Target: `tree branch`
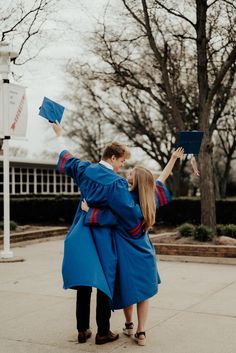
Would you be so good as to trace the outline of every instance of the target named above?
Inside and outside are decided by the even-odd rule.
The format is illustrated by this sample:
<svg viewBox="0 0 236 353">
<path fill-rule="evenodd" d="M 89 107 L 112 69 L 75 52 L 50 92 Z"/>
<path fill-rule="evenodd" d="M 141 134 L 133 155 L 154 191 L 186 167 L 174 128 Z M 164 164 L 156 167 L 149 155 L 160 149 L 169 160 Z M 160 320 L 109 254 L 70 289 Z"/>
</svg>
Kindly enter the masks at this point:
<svg viewBox="0 0 236 353">
<path fill-rule="evenodd" d="M 236 9 L 236 7 L 235 3 L 232 2 L 234 1 L 224 0 L 224 2 L 231 6 L 235 9 Z"/>
<path fill-rule="evenodd" d="M 213 0 L 212 3 L 211 2 L 208 6 L 207 4 L 207 8 L 209 8 L 215 4 L 215 3 L 219 1 L 220 0 Z"/>
<path fill-rule="evenodd" d="M 236 62 L 236 45 L 232 50 L 227 59 L 222 65 L 214 82 L 213 82 L 212 86 L 209 91 L 209 94 L 207 100 L 207 105 L 210 106 L 215 95 L 220 86 L 220 85 L 224 78 L 227 72 L 232 65 L 236 65 L 235 60 Z"/>
<path fill-rule="evenodd" d="M 44 5 L 43 2 L 45 0 L 41 0 L 38 6 L 35 8 L 26 13 L 22 18 L 9 29 L 5 31 L 2 32 L 2 36 L 1 41 L 4 41 L 7 34 L 14 31 L 23 21 L 33 13 L 35 12 L 37 13 L 42 10 L 42 8 L 46 6 L 47 4 L 47 2 L 46 1 Z"/>
<path fill-rule="evenodd" d="M 176 104 L 171 87 L 169 80 L 169 77 L 167 67 L 167 60 L 163 57 L 162 56 L 156 45 L 155 39 L 154 39 L 150 23 L 146 0 L 142 0 L 142 2 L 146 27 L 148 39 L 151 47 L 157 60 L 161 66 L 162 70 L 162 74 L 163 80 L 165 87 L 167 96 L 172 108 L 173 116 L 174 119 L 179 129 L 183 129 L 184 127 L 184 123 L 182 119 L 179 111 Z"/>
<path fill-rule="evenodd" d="M 185 20 L 186 21 L 193 26 L 194 29 L 196 29 L 196 24 L 195 24 L 188 18 L 178 11 L 174 9 L 169 8 L 162 4 L 160 1 L 156 0 L 155 1 L 160 7 L 164 9 L 169 13 L 175 16 Z"/>
<path fill-rule="evenodd" d="M 127 0 L 122 0 L 123 3 L 126 8 L 136 21 L 140 24 L 141 24 L 141 26 L 145 28 L 145 24 L 133 11 L 128 5 L 126 1 Z"/>
</svg>

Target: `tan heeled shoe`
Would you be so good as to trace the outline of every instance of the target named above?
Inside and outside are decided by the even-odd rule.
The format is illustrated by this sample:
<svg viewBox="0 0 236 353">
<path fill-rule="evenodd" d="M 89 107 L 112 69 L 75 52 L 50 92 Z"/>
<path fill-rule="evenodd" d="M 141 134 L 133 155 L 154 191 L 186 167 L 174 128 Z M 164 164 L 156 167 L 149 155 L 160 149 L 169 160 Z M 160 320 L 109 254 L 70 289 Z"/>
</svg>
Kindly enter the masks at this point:
<svg viewBox="0 0 236 353">
<path fill-rule="evenodd" d="M 146 345 L 146 333 L 144 332 L 136 332 L 134 337 L 135 341 L 139 344 L 137 345 L 144 346 Z M 140 337 L 140 336 L 145 336 L 141 338 Z"/>
<path fill-rule="evenodd" d="M 127 336 L 132 336 L 134 332 L 134 326 L 133 322 L 128 322 L 130 323 L 125 323 L 125 327 L 123 329 L 123 333 Z"/>
</svg>

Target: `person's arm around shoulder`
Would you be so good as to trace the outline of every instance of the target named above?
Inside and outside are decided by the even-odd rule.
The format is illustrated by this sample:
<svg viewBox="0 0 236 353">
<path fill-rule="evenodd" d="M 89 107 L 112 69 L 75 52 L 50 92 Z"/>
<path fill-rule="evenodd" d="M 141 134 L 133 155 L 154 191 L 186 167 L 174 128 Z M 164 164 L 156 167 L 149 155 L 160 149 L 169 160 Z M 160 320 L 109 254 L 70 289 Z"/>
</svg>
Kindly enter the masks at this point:
<svg viewBox="0 0 236 353">
<path fill-rule="evenodd" d="M 85 225 L 94 226 L 99 226 L 104 227 L 109 226 L 113 226 L 118 224 L 118 220 L 116 215 L 114 215 L 112 211 L 108 208 L 101 208 L 103 209 L 97 208 L 89 207 L 85 199 L 81 202 L 81 208 L 86 214 L 85 221 Z"/>
</svg>

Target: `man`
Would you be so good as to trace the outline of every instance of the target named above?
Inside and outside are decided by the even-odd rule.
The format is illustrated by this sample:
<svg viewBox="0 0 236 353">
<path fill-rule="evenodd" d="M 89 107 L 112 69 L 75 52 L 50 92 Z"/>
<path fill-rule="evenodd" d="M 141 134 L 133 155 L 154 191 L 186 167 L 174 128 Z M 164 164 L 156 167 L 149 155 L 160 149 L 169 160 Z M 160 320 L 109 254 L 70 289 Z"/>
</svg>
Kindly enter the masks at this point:
<svg viewBox="0 0 236 353">
<path fill-rule="evenodd" d="M 64 288 L 70 288 L 77 289 L 77 304 L 76 311 L 78 335 L 78 339 L 79 343 L 83 343 L 92 335 L 89 326 L 91 287 L 98 287 L 97 298 L 96 318 L 98 329 L 95 340 L 96 344 L 104 344 L 118 339 L 119 335 L 111 332 L 109 322 L 111 314 L 109 300 L 112 300 L 115 282 L 117 259 L 114 239 L 111 226 L 104 227 L 93 229 L 85 225 L 85 216 L 79 204 L 73 223 L 65 240 L 64 255 L 62 270 L 64 283 Z M 89 162 L 81 161 L 70 154 L 62 144 L 58 164 L 58 170 L 73 178 L 76 184 L 80 187 L 81 195 L 81 201 L 84 197 L 90 206 L 96 209 L 91 216 L 91 222 L 95 220 L 100 208 L 109 207 L 118 217 L 128 232 L 134 236 L 142 232 L 141 211 L 139 207 L 134 202 L 128 190 L 128 186 L 127 181 L 116 173 L 120 170 L 126 159 L 130 157 L 130 153 L 125 146 L 117 142 L 113 142 L 105 148 L 101 162 L 94 164 Z M 62 133 L 61 126 L 57 123 L 52 125 L 59 140 Z M 99 258 L 98 254 L 103 254 Z"/>
</svg>

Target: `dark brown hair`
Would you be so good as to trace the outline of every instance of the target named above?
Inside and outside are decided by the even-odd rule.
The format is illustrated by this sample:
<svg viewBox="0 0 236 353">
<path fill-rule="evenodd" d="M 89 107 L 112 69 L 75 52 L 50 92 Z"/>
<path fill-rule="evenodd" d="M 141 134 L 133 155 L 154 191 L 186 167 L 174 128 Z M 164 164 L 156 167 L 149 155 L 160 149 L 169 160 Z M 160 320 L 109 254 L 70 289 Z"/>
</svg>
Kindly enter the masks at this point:
<svg viewBox="0 0 236 353">
<path fill-rule="evenodd" d="M 115 156 L 117 158 L 123 157 L 126 159 L 130 158 L 130 153 L 126 146 L 118 142 L 116 142 L 114 141 L 106 146 L 104 150 L 102 155 L 102 159 L 105 160 L 109 159 L 113 156 Z"/>
</svg>

